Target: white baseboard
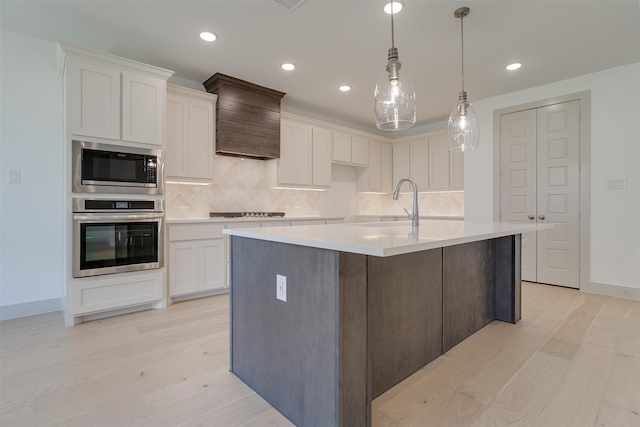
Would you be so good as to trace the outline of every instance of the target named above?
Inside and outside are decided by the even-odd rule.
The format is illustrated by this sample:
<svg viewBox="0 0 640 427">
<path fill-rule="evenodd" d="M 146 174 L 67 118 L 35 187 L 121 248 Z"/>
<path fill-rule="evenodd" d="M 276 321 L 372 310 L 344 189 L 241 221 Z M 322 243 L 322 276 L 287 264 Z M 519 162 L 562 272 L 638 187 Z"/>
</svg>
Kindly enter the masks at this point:
<svg viewBox="0 0 640 427">
<path fill-rule="evenodd" d="M 0 306 L 0 321 L 46 313 L 63 310 L 63 299 L 60 297 L 51 299 L 8 305 Z"/>
<path fill-rule="evenodd" d="M 622 298 L 640 301 L 640 288 L 635 288 L 624 286 L 613 285 L 591 282 L 583 283 L 580 289 L 581 291 L 603 295 Z"/>
</svg>

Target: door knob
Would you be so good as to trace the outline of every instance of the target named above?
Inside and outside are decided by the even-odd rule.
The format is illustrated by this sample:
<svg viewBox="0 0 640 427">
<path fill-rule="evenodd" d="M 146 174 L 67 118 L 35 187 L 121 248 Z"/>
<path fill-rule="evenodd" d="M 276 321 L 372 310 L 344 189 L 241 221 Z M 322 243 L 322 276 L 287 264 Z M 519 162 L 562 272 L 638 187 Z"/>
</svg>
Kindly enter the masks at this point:
<svg viewBox="0 0 640 427">
<path fill-rule="evenodd" d="M 539 215 L 538 218 L 540 220 L 544 220 L 545 218 L 545 216 L 543 215 Z"/>
<path fill-rule="evenodd" d="M 529 220 L 533 220 L 536 218 L 532 215 L 529 215 L 528 218 Z"/>
</svg>

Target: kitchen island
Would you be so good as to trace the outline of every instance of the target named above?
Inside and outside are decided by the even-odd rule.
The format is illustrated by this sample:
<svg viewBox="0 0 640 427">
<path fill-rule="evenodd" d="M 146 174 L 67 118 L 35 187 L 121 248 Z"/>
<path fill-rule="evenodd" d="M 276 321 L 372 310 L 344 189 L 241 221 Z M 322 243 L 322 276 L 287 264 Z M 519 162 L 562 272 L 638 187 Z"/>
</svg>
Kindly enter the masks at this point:
<svg viewBox="0 0 640 427">
<path fill-rule="evenodd" d="M 225 230 L 231 238 L 231 371 L 295 424 L 301 426 L 371 426 L 371 401 L 493 320 L 515 323 L 520 319 L 520 233 L 551 227 L 521 224 L 461 221 L 431 220 L 414 229 L 409 222 L 348 224 Z"/>
</svg>

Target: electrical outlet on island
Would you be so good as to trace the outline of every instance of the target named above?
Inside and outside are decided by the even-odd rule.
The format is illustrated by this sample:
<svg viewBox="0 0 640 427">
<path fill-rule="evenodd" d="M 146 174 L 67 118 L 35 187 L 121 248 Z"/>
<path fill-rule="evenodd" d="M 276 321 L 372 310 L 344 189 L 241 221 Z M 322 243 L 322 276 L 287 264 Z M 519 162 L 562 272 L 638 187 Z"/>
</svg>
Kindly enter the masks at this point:
<svg viewBox="0 0 640 427">
<path fill-rule="evenodd" d="M 287 300 L 287 280 L 286 276 L 278 275 L 276 276 L 277 290 L 277 299 L 286 302 Z"/>
</svg>

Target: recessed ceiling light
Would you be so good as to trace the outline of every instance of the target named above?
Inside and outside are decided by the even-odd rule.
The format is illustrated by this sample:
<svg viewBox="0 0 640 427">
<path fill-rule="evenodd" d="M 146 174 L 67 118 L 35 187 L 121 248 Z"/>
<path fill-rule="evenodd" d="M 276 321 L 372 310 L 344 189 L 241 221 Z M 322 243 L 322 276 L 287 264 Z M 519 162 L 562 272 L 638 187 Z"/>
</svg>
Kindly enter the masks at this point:
<svg viewBox="0 0 640 427">
<path fill-rule="evenodd" d="M 200 34 L 200 38 L 206 41 L 213 41 L 217 39 L 217 36 L 214 34 L 210 32 L 203 32 L 201 33 Z"/>
<path fill-rule="evenodd" d="M 393 14 L 397 14 L 398 13 L 403 9 L 404 3 L 403 1 L 394 1 L 393 4 Z M 384 10 L 386 14 L 391 14 L 391 1 L 384 6 Z"/>
<path fill-rule="evenodd" d="M 511 71 L 519 69 L 522 65 L 521 63 L 513 63 L 506 66 L 507 71 L 508 70 Z"/>
<path fill-rule="evenodd" d="M 291 71 L 295 69 L 295 65 L 290 63 L 285 63 L 281 65 L 282 69 L 287 71 Z"/>
<path fill-rule="evenodd" d="M 339 85 L 339 90 L 345 92 L 347 92 L 351 90 L 351 86 L 349 85 L 341 85 L 340 87 Z"/>
</svg>

